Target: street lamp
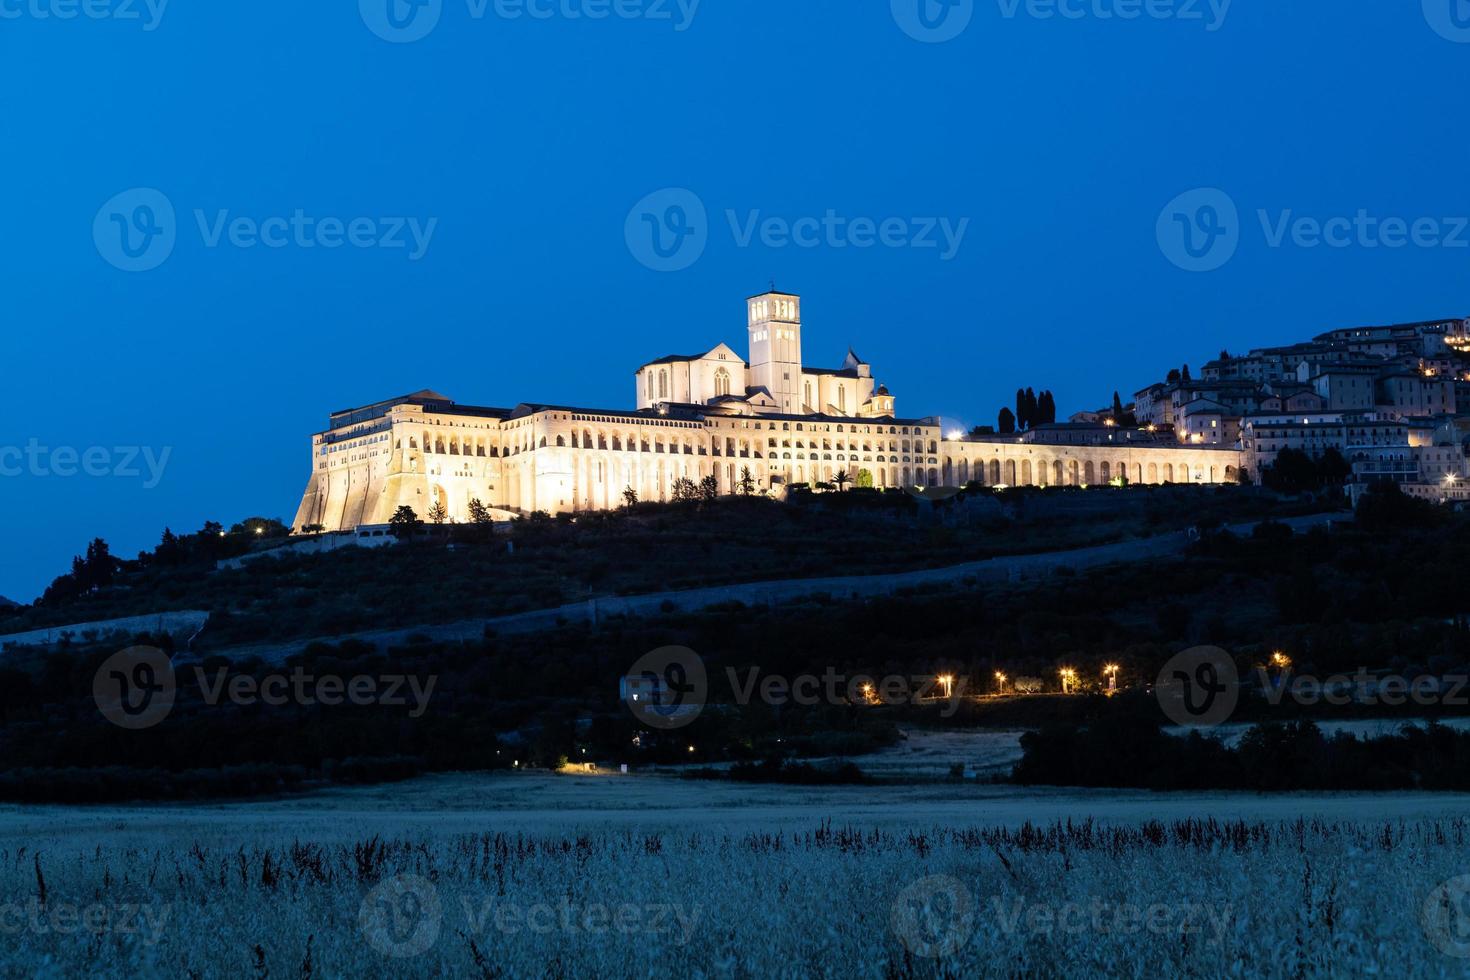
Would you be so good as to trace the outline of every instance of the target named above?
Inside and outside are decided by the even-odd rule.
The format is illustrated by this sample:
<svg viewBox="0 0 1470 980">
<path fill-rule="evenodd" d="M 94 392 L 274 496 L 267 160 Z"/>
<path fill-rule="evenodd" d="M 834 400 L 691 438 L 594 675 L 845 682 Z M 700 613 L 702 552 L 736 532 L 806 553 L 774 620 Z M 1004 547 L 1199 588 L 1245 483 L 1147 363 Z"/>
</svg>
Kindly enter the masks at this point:
<svg viewBox="0 0 1470 980">
<path fill-rule="evenodd" d="M 1074 669 L 1070 668 L 1061 668 L 1060 673 L 1062 684 L 1062 694 L 1072 694 L 1075 687 L 1076 677 L 1076 673 Z"/>
<path fill-rule="evenodd" d="M 939 683 L 944 688 L 943 695 L 946 699 L 952 697 L 952 687 L 954 679 L 953 675 L 942 675 L 937 678 Z"/>
<path fill-rule="evenodd" d="M 1119 669 L 1119 665 L 1110 663 L 1105 666 L 1103 671 L 1108 680 L 1108 695 L 1116 694 L 1116 682 Z"/>
<path fill-rule="evenodd" d="M 994 675 L 997 682 L 998 694 L 1004 694 L 1004 689 L 1007 679 L 1006 674 L 997 670 Z"/>
</svg>

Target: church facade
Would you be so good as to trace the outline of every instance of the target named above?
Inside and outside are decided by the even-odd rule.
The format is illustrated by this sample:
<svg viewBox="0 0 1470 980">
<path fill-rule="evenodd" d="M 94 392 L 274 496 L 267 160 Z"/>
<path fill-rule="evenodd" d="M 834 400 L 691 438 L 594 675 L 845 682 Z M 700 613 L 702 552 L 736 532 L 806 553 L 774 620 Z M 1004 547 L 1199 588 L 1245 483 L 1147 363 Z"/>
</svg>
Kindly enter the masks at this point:
<svg viewBox="0 0 1470 980">
<path fill-rule="evenodd" d="M 449 521 L 468 522 L 471 501 L 479 501 L 499 519 L 541 511 L 554 514 L 617 508 L 630 488 L 641 501 L 670 500 L 675 481 L 714 478 L 723 494 L 747 491 L 779 495 L 791 484 L 830 482 L 839 473 L 880 488 L 934 488 L 967 484 L 1058 486 L 1106 483 L 1234 482 L 1240 463 L 1239 450 L 1152 440 L 1130 432 L 1084 431 L 1062 427 L 1018 435 L 975 437 L 943 432 L 938 419 L 898 417 L 895 398 L 851 348 L 838 368 L 811 368 L 802 359 L 801 297 L 773 291 L 746 300 L 748 359 L 723 342 L 701 354 L 673 355 L 645 363 L 635 374 L 636 409 L 594 409 L 526 403 L 507 408 L 464 406 L 430 389 L 331 414 L 327 429 L 312 436 L 312 472 L 292 526 L 333 531 L 387 522 L 400 506 L 410 506 L 421 519 L 440 511 Z"/>
</svg>

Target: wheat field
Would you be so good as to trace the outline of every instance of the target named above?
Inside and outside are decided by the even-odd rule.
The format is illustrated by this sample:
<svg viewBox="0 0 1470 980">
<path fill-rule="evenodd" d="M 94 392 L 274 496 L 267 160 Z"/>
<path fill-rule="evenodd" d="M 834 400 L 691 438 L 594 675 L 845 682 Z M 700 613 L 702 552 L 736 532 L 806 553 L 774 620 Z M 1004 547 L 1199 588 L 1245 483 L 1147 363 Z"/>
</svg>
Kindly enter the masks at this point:
<svg viewBox="0 0 1470 980">
<path fill-rule="evenodd" d="M 222 830 L 194 840 L 164 834 L 121 844 L 103 828 L 90 840 L 47 841 L 41 852 L 12 836 L 0 848 L 4 976 L 348 977 L 1019 976 L 1460 976 L 1470 954 L 1469 818 L 1407 820 L 1159 821 L 894 830 L 814 822 L 809 828 L 727 832 L 699 829 L 380 834 L 316 844 L 255 832 L 250 843 L 232 846 Z"/>
</svg>

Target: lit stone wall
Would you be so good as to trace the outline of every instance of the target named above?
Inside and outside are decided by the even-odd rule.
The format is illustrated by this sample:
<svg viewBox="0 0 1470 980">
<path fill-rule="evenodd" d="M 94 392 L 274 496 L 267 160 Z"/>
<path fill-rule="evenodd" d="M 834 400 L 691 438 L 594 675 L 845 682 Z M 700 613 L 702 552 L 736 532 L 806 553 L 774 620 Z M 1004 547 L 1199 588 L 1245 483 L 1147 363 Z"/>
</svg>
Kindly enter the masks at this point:
<svg viewBox="0 0 1470 980">
<path fill-rule="evenodd" d="M 973 480 L 989 485 L 1079 486 L 1104 484 L 1124 476 L 1130 483 L 1232 483 L 1242 462 L 1239 451 L 1204 447 L 1051 446 L 1000 439 L 985 442 L 944 439 L 937 425 L 891 420 L 623 413 L 608 414 L 548 408 L 509 418 L 401 405 L 378 421 L 313 437 L 313 472 L 294 522 L 295 529 L 318 523 L 329 531 L 387 522 L 399 506 L 408 505 L 422 519 L 440 502 L 450 521 L 467 522 L 472 498 L 503 515 L 543 511 L 553 514 L 617 508 L 629 487 L 644 501 L 669 500 L 676 480 L 716 477 L 721 494 L 737 493 L 747 469 L 758 492 L 781 494 L 790 483 L 832 482 L 836 474 L 866 471 L 875 487 L 961 486 Z"/>
</svg>

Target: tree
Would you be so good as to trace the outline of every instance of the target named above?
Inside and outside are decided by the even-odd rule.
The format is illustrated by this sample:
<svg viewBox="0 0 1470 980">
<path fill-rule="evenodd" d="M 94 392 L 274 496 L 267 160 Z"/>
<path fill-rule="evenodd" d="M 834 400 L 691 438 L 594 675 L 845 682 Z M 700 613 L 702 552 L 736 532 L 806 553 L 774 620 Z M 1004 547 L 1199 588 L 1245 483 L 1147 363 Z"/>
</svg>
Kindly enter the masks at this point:
<svg viewBox="0 0 1470 980">
<path fill-rule="evenodd" d="M 247 536 L 252 539 L 257 538 L 282 538 L 289 535 L 291 529 L 278 519 L 259 517 L 248 518 L 231 526 L 229 534 Z"/>
<path fill-rule="evenodd" d="M 442 525 L 448 518 L 448 512 L 442 501 L 436 499 L 427 512 L 428 519 L 437 525 Z"/>
<path fill-rule="evenodd" d="M 699 496 L 698 489 L 692 480 L 686 477 L 681 477 L 674 480 L 671 487 L 672 498 L 673 502 L 691 502 L 697 500 Z"/>
<path fill-rule="evenodd" d="M 1038 398 L 1034 425 L 1055 423 L 1056 411 L 1054 399 L 1050 391 L 1043 391 Z"/>
<path fill-rule="evenodd" d="M 1166 377 L 1166 383 L 1171 384 L 1177 383 L 1181 380 L 1180 371 L 1176 368 L 1169 371 Z"/>
<path fill-rule="evenodd" d="M 400 505 L 389 522 L 393 535 L 401 539 L 411 535 L 422 525 L 415 511 L 409 505 Z"/>
<path fill-rule="evenodd" d="M 153 555 L 153 561 L 158 564 L 170 566 L 180 564 L 184 557 L 184 551 L 179 538 L 166 526 L 159 544 L 155 549 Z"/>
<path fill-rule="evenodd" d="M 738 483 L 740 491 L 743 495 L 751 495 L 755 493 L 756 485 L 756 481 L 748 465 L 742 467 L 741 474 Z"/>
<path fill-rule="evenodd" d="M 637 492 L 629 485 L 624 488 L 621 495 L 625 506 L 630 508 L 638 504 L 639 500 Z"/>
<path fill-rule="evenodd" d="M 1029 386 L 1025 391 L 1024 410 L 1021 414 L 1022 428 L 1028 430 L 1034 427 L 1039 420 L 1037 395 Z"/>
<path fill-rule="evenodd" d="M 1016 416 L 1009 408 L 1002 407 L 999 414 L 998 421 L 998 431 L 1002 434 L 1012 434 L 1016 432 Z"/>
<path fill-rule="evenodd" d="M 1318 489 L 1321 485 L 1320 473 L 1316 464 L 1304 451 L 1286 447 L 1278 453 L 1273 464 L 1263 469 L 1261 482 L 1269 488 L 1284 493 L 1296 493 Z"/>
<path fill-rule="evenodd" d="M 468 505 L 468 512 L 471 523 L 478 525 L 485 525 L 493 523 L 493 519 L 489 510 L 478 498 L 472 498 Z"/>
<path fill-rule="evenodd" d="M 1192 380 L 1188 364 L 1183 364 L 1180 377 L 1182 382 L 1188 382 Z"/>
<path fill-rule="evenodd" d="M 1121 419 L 1124 413 L 1122 404 L 1119 392 L 1115 390 L 1113 394 L 1111 415 L 1115 422 Z"/>
<path fill-rule="evenodd" d="M 704 501 L 709 502 L 716 500 L 719 494 L 719 482 L 717 477 L 713 475 L 705 476 L 700 482 L 699 487 L 699 492 L 701 497 Z"/>
<path fill-rule="evenodd" d="M 857 474 L 854 483 L 855 487 L 862 488 L 873 488 L 874 484 L 874 480 L 872 472 L 865 468 L 861 468 Z"/>
<path fill-rule="evenodd" d="M 1018 388 L 1016 396 L 1014 416 L 1018 430 L 1024 430 L 1027 426 L 1028 415 L 1027 414 L 1027 403 L 1025 390 Z"/>
<path fill-rule="evenodd" d="M 837 487 L 839 491 L 845 491 L 848 484 L 852 482 L 852 476 L 845 470 L 839 470 L 833 477 L 833 482 Z"/>
<path fill-rule="evenodd" d="M 1342 455 L 1340 451 L 1334 447 L 1328 447 L 1317 461 L 1317 468 L 1321 482 L 1326 485 L 1341 487 L 1352 474 L 1352 467 Z"/>
</svg>

